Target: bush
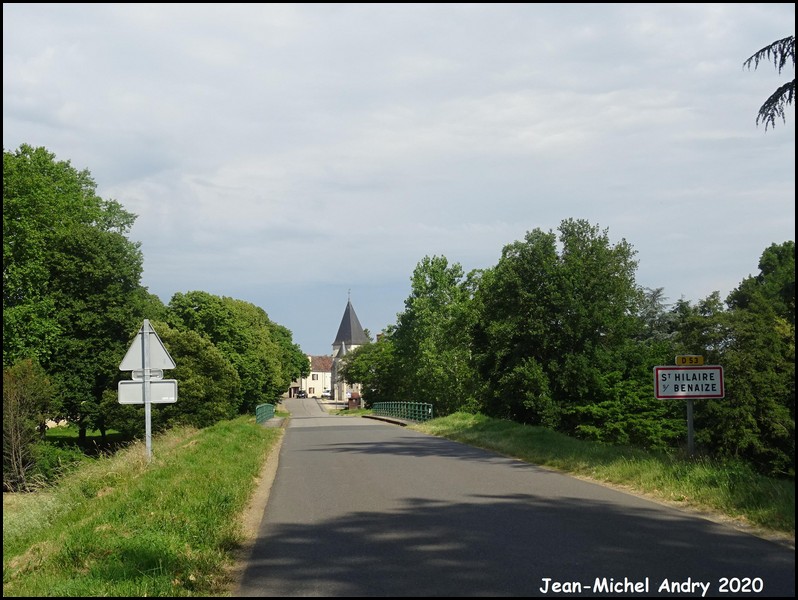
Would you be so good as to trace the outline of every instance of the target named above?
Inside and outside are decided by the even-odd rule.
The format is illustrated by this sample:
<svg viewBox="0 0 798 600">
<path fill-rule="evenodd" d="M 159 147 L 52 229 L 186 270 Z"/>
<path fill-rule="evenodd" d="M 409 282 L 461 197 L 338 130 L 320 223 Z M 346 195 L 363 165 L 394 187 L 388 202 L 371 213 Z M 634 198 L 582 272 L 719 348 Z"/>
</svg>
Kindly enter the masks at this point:
<svg viewBox="0 0 798 600">
<path fill-rule="evenodd" d="M 3 370 L 3 491 L 23 491 L 28 489 L 32 483 L 31 478 L 34 461 L 32 449 L 40 437 L 40 431 L 53 398 L 53 389 L 49 379 L 38 362 L 26 358 Z"/>
<path fill-rule="evenodd" d="M 49 484 L 55 482 L 58 478 L 72 470 L 84 462 L 90 460 L 79 447 L 71 446 L 62 446 L 44 441 L 33 444 L 32 453 L 34 462 L 31 472 L 31 478 L 38 484 Z"/>
</svg>

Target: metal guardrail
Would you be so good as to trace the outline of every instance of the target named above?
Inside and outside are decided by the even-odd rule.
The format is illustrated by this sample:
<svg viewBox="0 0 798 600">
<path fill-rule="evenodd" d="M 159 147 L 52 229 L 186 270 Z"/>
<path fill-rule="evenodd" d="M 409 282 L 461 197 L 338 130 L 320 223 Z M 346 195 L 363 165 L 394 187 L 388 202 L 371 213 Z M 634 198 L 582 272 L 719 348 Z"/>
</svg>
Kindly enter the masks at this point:
<svg viewBox="0 0 798 600">
<path fill-rule="evenodd" d="M 373 404 L 372 411 L 374 415 L 400 418 L 415 421 L 422 422 L 433 418 L 433 409 L 432 404 L 426 403 L 402 402 L 378 402 Z"/>
<path fill-rule="evenodd" d="M 261 404 L 256 407 L 256 423 L 261 424 L 269 420 L 274 417 L 275 411 L 274 405 L 270 404 Z"/>
</svg>

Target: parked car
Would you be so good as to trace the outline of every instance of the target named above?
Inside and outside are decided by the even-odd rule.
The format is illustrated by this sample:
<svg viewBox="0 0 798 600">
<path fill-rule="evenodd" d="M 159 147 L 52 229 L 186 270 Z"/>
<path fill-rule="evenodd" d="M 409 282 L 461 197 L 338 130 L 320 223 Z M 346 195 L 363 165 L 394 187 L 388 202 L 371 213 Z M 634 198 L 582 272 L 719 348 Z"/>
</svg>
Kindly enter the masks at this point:
<svg viewBox="0 0 798 600">
<path fill-rule="evenodd" d="M 307 398 L 307 392 L 304 390 L 299 390 L 296 395 L 297 398 Z"/>
<path fill-rule="evenodd" d="M 322 391 L 321 398 L 324 399 L 330 399 L 331 397 L 331 390 L 327 389 Z"/>
</svg>

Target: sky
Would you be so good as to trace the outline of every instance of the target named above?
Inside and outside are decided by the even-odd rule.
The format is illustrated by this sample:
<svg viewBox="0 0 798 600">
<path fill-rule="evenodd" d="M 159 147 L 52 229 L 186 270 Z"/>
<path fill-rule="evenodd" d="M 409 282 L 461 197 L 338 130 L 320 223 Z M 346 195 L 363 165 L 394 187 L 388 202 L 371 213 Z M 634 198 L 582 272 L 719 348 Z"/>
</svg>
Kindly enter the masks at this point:
<svg viewBox="0 0 798 600">
<path fill-rule="evenodd" d="M 638 286 L 662 290 L 667 301 L 699 301 L 717 290 L 723 299 L 747 277 L 758 274 L 758 259 L 767 247 L 795 239 L 795 107 L 774 128 L 755 123 L 759 107 L 780 86 L 794 78 L 794 65 L 779 73 L 771 62 L 744 69 L 743 61 L 774 41 L 794 34 L 795 4 L 210 4 L 3 4 L 3 147 L 12 152 L 24 144 L 44 148 L 79 170 L 88 169 L 102 198 L 115 200 L 138 217 L 128 237 L 141 244 L 144 260 L 142 284 L 168 304 L 173 294 L 198 290 L 249 302 L 264 309 L 271 320 L 291 330 L 294 341 L 309 355 L 329 354 L 349 298 L 363 327 L 373 335 L 396 322 L 410 293 L 411 274 L 424 257 L 442 256 L 468 271 L 496 266 L 503 248 L 536 229 L 555 232 L 565 219 L 582 219 L 606 231 L 612 245 L 626 240 L 636 252 Z"/>
</svg>

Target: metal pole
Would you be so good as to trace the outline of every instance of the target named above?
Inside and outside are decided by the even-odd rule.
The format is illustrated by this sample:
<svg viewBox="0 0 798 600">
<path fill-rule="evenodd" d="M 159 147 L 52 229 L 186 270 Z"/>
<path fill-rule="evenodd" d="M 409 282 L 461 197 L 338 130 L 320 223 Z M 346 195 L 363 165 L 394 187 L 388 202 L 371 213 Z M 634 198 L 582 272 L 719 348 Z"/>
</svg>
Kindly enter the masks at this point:
<svg viewBox="0 0 798 600">
<path fill-rule="evenodd" d="M 688 452 L 691 459 L 694 455 L 694 440 L 693 417 L 693 398 L 687 398 L 687 415 L 688 437 Z"/>
<path fill-rule="evenodd" d="M 150 372 L 150 334 L 151 328 L 149 320 L 145 319 L 142 329 L 143 373 L 143 389 L 145 413 L 145 441 L 148 461 L 151 461 L 152 457 L 151 428 L 151 395 Z"/>
</svg>

